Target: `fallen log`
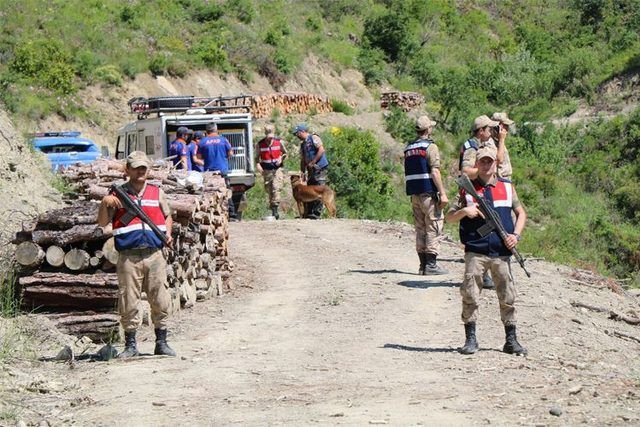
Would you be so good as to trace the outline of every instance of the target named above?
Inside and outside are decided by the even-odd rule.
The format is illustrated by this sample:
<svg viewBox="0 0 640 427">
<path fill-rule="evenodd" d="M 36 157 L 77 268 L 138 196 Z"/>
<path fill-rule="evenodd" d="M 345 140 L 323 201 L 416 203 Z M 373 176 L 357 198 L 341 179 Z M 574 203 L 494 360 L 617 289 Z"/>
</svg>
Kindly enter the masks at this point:
<svg viewBox="0 0 640 427">
<path fill-rule="evenodd" d="M 87 311 L 85 312 L 72 312 L 64 313 L 46 314 L 46 317 L 51 320 L 58 330 L 66 334 L 80 337 L 87 336 L 95 341 L 107 340 L 117 333 L 119 318 L 118 314 L 110 312 L 103 312 Z"/>
<path fill-rule="evenodd" d="M 110 233 L 105 233 L 104 229 L 95 224 L 86 224 L 84 225 L 77 225 L 65 230 L 60 231 L 56 230 L 35 230 L 32 234 L 32 239 L 35 243 L 46 246 L 47 245 L 54 245 L 62 247 L 73 243 L 91 241 L 105 239 L 110 237 Z"/>
<path fill-rule="evenodd" d="M 575 307 L 584 308 L 591 311 L 603 313 L 608 313 L 610 319 L 618 321 L 622 321 L 631 325 L 640 325 L 640 318 L 637 318 L 623 315 L 615 312 L 615 311 L 602 307 L 594 306 L 579 302 L 571 302 L 571 305 Z"/>
<path fill-rule="evenodd" d="M 29 310 L 40 308 L 60 308 L 83 309 L 107 308 L 112 309 L 117 305 L 118 287 L 117 275 L 113 273 L 78 274 L 56 273 L 44 273 L 40 272 L 30 276 L 22 277 L 18 280 L 22 290 L 23 305 Z"/>
</svg>

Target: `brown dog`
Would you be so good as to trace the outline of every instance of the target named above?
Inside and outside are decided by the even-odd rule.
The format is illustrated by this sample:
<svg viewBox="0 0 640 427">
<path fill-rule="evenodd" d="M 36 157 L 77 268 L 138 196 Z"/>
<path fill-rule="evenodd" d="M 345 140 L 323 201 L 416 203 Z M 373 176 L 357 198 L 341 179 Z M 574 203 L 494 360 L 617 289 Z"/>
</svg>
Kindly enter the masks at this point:
<svg viewBox="0 0 640 427">
<path fill-rule="evenodd" d="M 291 184 L 294 198 L 297 204 L 301 219 L 304 215 L 304 203 L 308 203 L 320 199 L 328 211 L 330 216 L 331 217 L 335 218 L 336 214 L 335 197 L 333 190 L 329 187 L 325 185 L 306 185 L 303 183 L 299 174 L 291 174 Z"/>
</svg>

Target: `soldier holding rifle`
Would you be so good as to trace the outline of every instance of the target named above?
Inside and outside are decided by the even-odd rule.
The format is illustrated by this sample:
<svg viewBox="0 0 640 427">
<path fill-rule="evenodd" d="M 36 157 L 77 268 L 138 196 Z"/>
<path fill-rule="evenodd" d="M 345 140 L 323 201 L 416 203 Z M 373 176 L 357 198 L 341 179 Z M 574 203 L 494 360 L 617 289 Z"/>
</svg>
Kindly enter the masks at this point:
<svg viewBox="0 0 640 427">
<path fill-rule="evenodd" d="M 141 323 L 141 316 L 139 305 L 142 291 L 146 292 L 150 306 L 156 337 L 154 354 L 173 356 L 177 354 L 167 345 L 167 320 L 171 302 L 167 286 L 166 264 L 162 251 L 163 246 L 171 244 L 172 219 L 169 205 L 161 188 L 146 183 L 148 171 L 151 162 L 142 151 L 134 151 L 127 157 L 125 172 L 130 180 L 103 198 L 98 215 L 98 222 L 102 227 L 112 222 L 115 246 L 119 253 L 117 268 L 119 287 L 118 309 L 125 334 L 125 348 L 117 357 L 127 358 L 139 355 L 136 344 L 136 332 Z M 135 203 L 139 209 L 132 208 L 131 202 Z M 122 200 L 128 196 L 130 200 Z"/>
<path fill-rule="evenodd" d="M 476 325 L 480 295 L 483 285 L 483 275 L 487 270 L 491 271 L 495 283 L 500 306 L 501 319 L 505 327 L 506 339 L 503 349 L 504 353 L 523 355 L 527 355 L 527 350 L 518 343 L 516 334 L 515 304 L 516 292 L 511 272 L 510 258 L 513 251 L 521 262 L 521 258 L 514 249 L 517 245 L 526 221 L 526 213 L 518 199 L 515 189 L 509 180 L 496 177 L 496 150 L 492 147 L 483 147 L 477 151 L 475 167 L 478 171 L 477 178 L 471 181 L 473 187 L 471 192 L 461 189 L 456 200 L 446 216 L 446 220 L 452 222 L 460 221 L 460 238 L 465 247 L 465 272 L 460 292 L 462 296 L 462 318 L 465 328 L 466 341 L 460 352 L 464 354 L 474 354 L 478 349 L 476 334 Z M 479 208 L 479 202 L 469 193 L 475 193 L 484 199 L 496 213 L 504 232 L 493 227 L 487 227 L 486 215 Z M 511 212 L 515 213 L 516 220 L 514 225 Z"/>
</svg>

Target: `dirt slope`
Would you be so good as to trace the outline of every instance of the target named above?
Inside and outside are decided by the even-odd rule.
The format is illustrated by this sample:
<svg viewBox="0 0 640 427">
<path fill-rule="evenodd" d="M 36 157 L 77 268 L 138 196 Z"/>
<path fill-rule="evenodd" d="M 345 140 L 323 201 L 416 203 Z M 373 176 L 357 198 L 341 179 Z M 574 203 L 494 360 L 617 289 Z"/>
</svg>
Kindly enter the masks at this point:
<svg viewBox="0 0 640 427">
<path fill-rule="evenodd" d="M 44 159 L 33 153 L 22 136 L 16 129 L 4 110 L 0 107 L 0 143 L 2 147 L 0 157 L 0 271 L 7 265 L 11 246 L 9 242 L 13 237 L 13 233 L 19 229 L 21 221 L 29 219 L 35 214 L 52 207 L 59 203 L 59 194 L 50 187 L 49 180 L 48 167 Z"/>
<path fill-rule="evenodd" d="M 232 74 L 223 75 L 199 69 L 184 78 L 175 78 L 162 76 L 154 77 L 147 73 L 138 75 L 135 79 L 126 81 L 121 87 L 107 87 L 100 85 L 92 85 L 80 91 L 75 97 L 89 113 L 91 120 L 79 119 L 66 120 L 54 115 L 38 122 L 20 123 L 21 129 L 30 132 L 49 130 L 78 130 L 98 144 L 108 146 L 113 151 L 116 141 L 117 129 L 129 122 L 135 120 L 135 116 L 129 114 L 127 103 L 129 99 L 139 96 L 160 96 L 183 95 L 208 96 L 250 94 L 263 94 L 275 92 L 265 77 L 255 74 L 251 83 L 244 83 Z M 297 71 L 283 86 L 282 91 L 300 91 L 319 94 L 335 99 L 355 101 L 360 109 L 368 108 L 374 102 L 373 97 L 364 84 L 362 75 L 357 71 L 347 69 L 339 72 L 314 55 L 310 55 Z"/>
<path fill-rule="evenodd" d="M 573 308 L 569 302 L 582 301 L 624 313 L 639 306 L 636 300 L 569 281 L 569 269 L 541 262 L 530 262 L 531 280 L 514 267 L 519 291 L 519 336 L 531 353 L 525 358 L 502 354 L 503 335 L 495 293 L 484 292 L 478 329 L 481 351 L 473 356 L 462 356 L 455 351 L 463 340 L 458 287 L 463 268 L 459 246 L 445 242 L 441 259 L 451 274 L 427 279 L 412 273 L 417 269 L 410 225 L 341 220 L 327 221 L 290 220 L 275 223 L 249 222 L 231 224 L 231 254 L 237 266 L 234 278 L 235 293 L 181 313 L 173 319 L 171 342 L 179 354 L 179 358 L 151 358 L 103 363 L 77 363 L 72 371 L 65 364 L 39 363 L 29 366 L 30 378 L 39 388 L 15 385 L 4 401 L 20 401 L 30 409 L 19 409 L 18 416 L 30 421 L 73 422 L 83 425 L 211 425 L 333 424 L 450 425 L 559 425 L 584 423 L 615 425 L 640 422 L 639 343 L 611 336 L 612 330 L 640 337 L 639 327 L 607 319 L 606 315 Z M 139 345 L 145 353 L 154 349 L 150 338 Z M 563 412 L 559 418 L 548 413 L 554 407 Z"/>
</svg>

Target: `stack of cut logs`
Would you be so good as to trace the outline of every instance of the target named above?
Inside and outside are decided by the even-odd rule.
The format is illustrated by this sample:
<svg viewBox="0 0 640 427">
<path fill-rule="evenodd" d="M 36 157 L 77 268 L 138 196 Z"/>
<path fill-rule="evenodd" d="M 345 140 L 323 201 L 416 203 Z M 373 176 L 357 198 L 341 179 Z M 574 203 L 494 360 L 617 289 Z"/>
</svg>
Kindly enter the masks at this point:
<svg viewBox="0 0 640 427">
<path fill-rule="evenodd" d="M 332 104 L 328 98 L 323 96 L 301 92 L 283 92 L 279 93 L 272 93 L 264 95 L 243 95 L 228 97 L 229 98 L 222 97 L 212 103 L 207 101 L 206 105 L 223 106 L 227 107 L 226 112 L 243 112 L 245 107 L 249 107 L 252 115 L 256 118 L 264 118 L 271 117 L 274 110 L 278 110 L 283 114 L 307 114 L 313 111 L 317 113 L 324 113 L 333 111 Z M 356 103 L 348 100 L 347 103 L 355 108 Z M 204 105 L 194 105 L 194 108 L 200 107 Z"/>
<path fill-rule="evenodd" d="M 117 279 L 114 268 L 118 258 L 110 226 L 103 228 L 96 224 L 99 200 L 108 193 L 110 185 L 124 183 L 123 163 L 111 160 L 100 160 L 90 165 L 76 165 L 66 170 L 63 175 L 75 189 L 74 200 L 66 207 L 44 213 L 32 221 L 24 222 L 21 231 L 17 233 L 13 242 L 17 245 L 15 259 L 23 268 L 19 283 L 21 287 L 23 305 L 28 309 L 44 309 L 62 332 L 102 339 L 113 331 L 118 319 L 114 311 L 117 303 Z M 219 174 L 203 173 L 203 186 L 197 190 L 172 173 L 168 167 L 154 167 L 150 172 L 150 183 L 162 186 L 171 207 L 174 224 L 172 232 L 174 251 L 165 250 L 169 288 L 172 298 L 172 311 L 192 306 L 196 302 L 223 293 L 223 280 L 229 277 L 231 266 L 227 256 L 228 220 L 226 215 L 230 193 Z M 149 321 L 148 307 L 145 311 L 145 321 Z"/>
<path fill-rule="evenodd" d="M 381 107 L 386 109 L 394 106 L 400 108 L 406 112 L 416 108 L 422 105 L 424 101 L 424 98 L 421 94 L 413 92 L 399 92 L 395 91 L 393 92 L 384 92 L 381 96 Z"/>
<path fill-rule="evenodd" d="M 318 113 L 332 112 L 332 106 L 329 99 L 319 95 L 299 92 L 291 93 L 276 93 L 265 95 L 256 95 L 251 98 L 251 112 L 254 117 L 259 118 L 266 118 L 271 116 L 274 110 L 277 110 L 284 115 L 293 114 L 305 114 L 314 111 Z"/>
</svg>

